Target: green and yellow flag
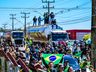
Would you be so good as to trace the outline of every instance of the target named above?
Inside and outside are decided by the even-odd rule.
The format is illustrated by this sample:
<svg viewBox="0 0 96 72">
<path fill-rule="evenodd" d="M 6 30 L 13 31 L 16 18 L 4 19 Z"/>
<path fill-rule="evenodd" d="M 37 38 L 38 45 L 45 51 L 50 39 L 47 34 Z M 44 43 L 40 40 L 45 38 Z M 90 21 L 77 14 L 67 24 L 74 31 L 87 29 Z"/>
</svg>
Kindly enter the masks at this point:
<svg viewBox="0 0 96 72">
<path fill-rule="evenodd" d="M 42 56 L 47 64 L 50 62 L 53 62 L 54 64 L 58 64 L 61 60 L 63 56 L 63 54 L 42 54 Z"/>
</svg>

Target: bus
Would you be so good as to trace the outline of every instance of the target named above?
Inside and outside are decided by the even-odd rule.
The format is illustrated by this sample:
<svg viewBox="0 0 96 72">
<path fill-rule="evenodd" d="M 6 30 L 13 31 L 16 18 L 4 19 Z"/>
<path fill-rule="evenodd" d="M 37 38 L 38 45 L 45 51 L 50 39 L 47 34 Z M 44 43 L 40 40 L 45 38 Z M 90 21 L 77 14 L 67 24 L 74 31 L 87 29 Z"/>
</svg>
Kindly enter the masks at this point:
<svg viewBox="0 0 96 72">
<path fill-rule="evenodd" d="M 12 43 L 16 46 L 23 47 L 24 45 L 24 32 L 22 31 L 12 31 L 11 33 L 11 37 Z"/>
</svg>

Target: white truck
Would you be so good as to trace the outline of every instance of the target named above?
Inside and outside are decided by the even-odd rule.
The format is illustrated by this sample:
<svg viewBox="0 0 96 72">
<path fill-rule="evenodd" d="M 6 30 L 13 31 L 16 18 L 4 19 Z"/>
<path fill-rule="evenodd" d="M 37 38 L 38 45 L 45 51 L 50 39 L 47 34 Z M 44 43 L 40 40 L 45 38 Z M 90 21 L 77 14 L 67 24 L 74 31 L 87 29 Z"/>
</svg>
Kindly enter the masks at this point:
<svg viewBox="0 0 96 72">
<path fill-rule="evenodd" d="M 48 40 L 54 42 L 54 43 L 58 43 L 60 41 L 65 41 L 69 40 L 69 37 L 67 32 L 63 30 L 53 30 L 49 33 L 51 34 L 48 34 Z"/>
<path fill-rule="evenodd" d="M 33 34 L 34 36 L 37 32 L 37 34 L 36 36 L 38 37 L 33 39 L 43 39 L 44 37 L 45 36 L 47 40 L 47 42 L 55 42 L 56 43 L 61 40 L 65 41 L 69 39 L 68 33 L 61 28 L 60 26 L 56 25 L 43 25 L 45 26 L 35 27 L 29 27 L 27 30 L 27 32 L 31 34 L 32 35 Z M 36 40 L 40 42 L 42 40 Z M 41 38 L 40 35 L 37 35 L 39 34 L 41 33 Z M 34 35 L 34 33 L 35 33 L 35 34 Z"/>
<path fill-rule="evenodd" d="M 24 32 L 22 31 L 12 31 L 11 34 L 11 38 L 12 42 L 15 46 L 22 47 L 24 46 Z"/>
</svg>

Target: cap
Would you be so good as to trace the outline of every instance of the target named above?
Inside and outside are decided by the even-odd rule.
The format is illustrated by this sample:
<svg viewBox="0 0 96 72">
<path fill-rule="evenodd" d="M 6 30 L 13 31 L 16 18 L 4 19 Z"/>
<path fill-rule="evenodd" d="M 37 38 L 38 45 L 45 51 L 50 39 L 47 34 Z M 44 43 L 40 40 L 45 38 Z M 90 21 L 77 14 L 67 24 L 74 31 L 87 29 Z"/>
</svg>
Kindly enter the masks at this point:
<svg viewBox="0 0 96 72">
<path fill-rule="evenodd" d="M 63 61 L 66 62 L 70 62 L 67 60 Z"/>
</svg>

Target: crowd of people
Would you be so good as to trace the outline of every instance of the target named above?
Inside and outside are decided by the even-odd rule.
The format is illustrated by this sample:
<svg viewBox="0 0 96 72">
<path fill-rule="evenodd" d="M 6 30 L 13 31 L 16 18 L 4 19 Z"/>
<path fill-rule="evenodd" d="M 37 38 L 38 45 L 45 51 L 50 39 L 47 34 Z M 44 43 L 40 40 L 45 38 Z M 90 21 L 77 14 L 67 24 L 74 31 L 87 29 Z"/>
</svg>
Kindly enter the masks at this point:
<svg viewBox="0 0 96 72">
<path fill-rule="evenodd" d="M 44 24 L 56 24 L 56 22 L 55 15 L 52 11 L 49 15 L 48 12 L 45 12 L 43 16 L 43 19 L 40 15 L 38 18 L 35 16 L 33 18 L 33 26 L 37 26 L 37 22 L 38 22 L 38 26 L 40 26 L 42 21 L 44 20 Z"/>
<path fill-rule="evenodd" d="M 91 66 L 90 56 L 91 58 L 90 54 L 91 44 L 87 44 L 86 42 L 82 41 L 76 41 L 76 40 L 71 42 L 71 41 L 62 42 L 58 42 L 58 44 L 53 43 L 51 46 L 49 43 L 39 43 L 41 42 L 35 43 L 31 40 L 33 39 L 30 39 L 26 38 L 26 40 L 25 51 L 23 51 L 19 50 L 19 48 L 14 46 L 11 41 L 6 41 L 6 39 L 3 39 L 1 42 L 1 47 L 4 51 L 5 53 L 10 52 L 15 59 L 18 60 L 18 58 L 21 58 L 32 72 L 81 72 L 79 71 L 84 72 L 95 72 L 92 65 Z M 59 63 L 55 65 L 54 63 L 50 61 L 47 65 L 43 57 L 42 58 L 42 54 L 63 54 L 63 56 Z M 69 63 L 72 63 L 68 60 L 63 58 L 66 56 L 69 56 L 75 59 L 75 62 L 76 60 L 79 65 L 81 67 L 77 69 L 73 69 L 75 68 Z M 24 67 L 20 67 L 20 72 L 25 72 L 23 68 Z"/>
</svg>

